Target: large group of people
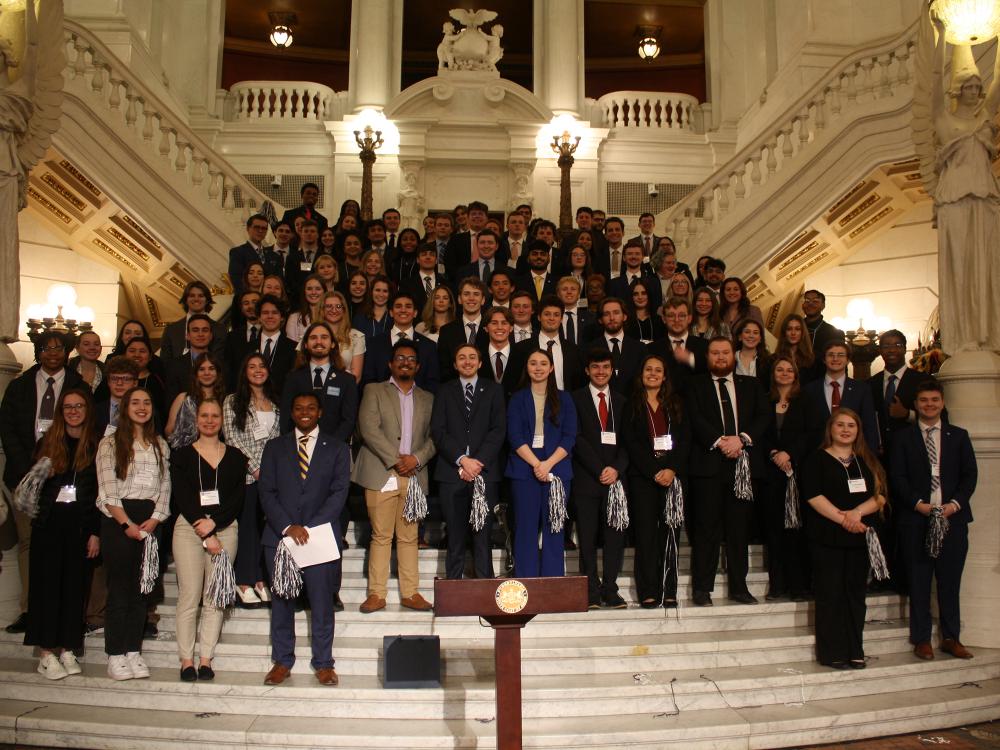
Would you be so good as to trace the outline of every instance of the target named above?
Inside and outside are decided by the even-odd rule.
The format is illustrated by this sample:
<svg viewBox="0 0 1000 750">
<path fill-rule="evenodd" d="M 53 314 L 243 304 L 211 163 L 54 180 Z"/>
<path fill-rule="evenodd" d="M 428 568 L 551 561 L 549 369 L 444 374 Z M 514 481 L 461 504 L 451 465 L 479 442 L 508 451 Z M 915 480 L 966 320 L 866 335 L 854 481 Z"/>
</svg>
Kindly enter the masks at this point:
<svg viewBox="0 0 1000 750">
<path fill-rule="evenodd" d="M 834 668 L 864 668 L 863 631 L 872 532 L 876 528 L 896 589 L 910 591 L 911 633 L 917 657 L 931 658 L 930 584 L 936 575 L 944 650 L 962 658 L 958 594 L 977 467 L 967 433 L 948 422 L 940 385 L 906 366 L 904 334 L 887 330 L 879 339 L 885 370 L 864 383 L 847 376 L 851 346 L 823 317 L 824 294 L 806 290 L 801 311 L 781 321 L 770 353 L 763 317 L 721 259 L 704 256 L 690 267 L 679 261 L 671 238 L 656 236 L 654 216 L 642 214 L 638 235 L 626 241 L 624 221 L 581 206 L 576 229 L 560 238 L 555 225 L 523 205 L 506 217 L 504 230 L 481 201 L 427 218 L 421 231 L 402 226 L 395 208 L 365 222 L 355 201 L 345 201 L 334 223 L 317 212 L 318 187 L 306 184 L 302 204 L 273 225 L 261 214 L 247 220 L 247 242 L 231 250 L 229 273 L 236 294 L 228 316 L 211 315 L 216 301 L 204 282 L 190 282 L 179 299 L 186 315 L 163 330 L 158 355 L 142 322 L 126 320 L 105 362 L 99 337 L 89 330 L 74 340 L 54 330 L 35 337 L 36 365 L 9 385 L 0 408 L 6 486 L 13 491 L 41 458 L 52 462 L 33 517 L 16 510 L 22 589 L 21 616 L 7 628 L 41 650 L 39 672 L 54 680 L 80 671 L 74 656 L 86 628 L 102 626 L 111 678 L 148 677 L 140 646 L 156 615 L 146 593 L 148 536 L 161 540 L 161 561 L 172 555 L 178 580 L 176 627 L 181 680 L 209 680 L 224 613 L 206 592 L 220 556 L 232 560 L 238 605 L 271 607 L 272 685 L 285 681 L 295 661 L 294 600 L 272 592 L 278 548 L 308 542 L 310 529 L 330 523 L 342 549 L 349 520 L 371 524 L 364 614 L 386 608 L 391 550 L 396 549 L 400 605 L 422 612 L 433 608 L 419 590 L 418 557 L 428 497 L 446 522 L 446 576 L 493 577 L 491 525 L 510 528 L 514 576 L 563 576 L 566 550 L 578 548 L 591 609 L 628 607 L 618 587 L 625 547 L 634 545 L 636 605 L 645 608 L 678 607 L 678 533 L 683 526 L 692 545 L 692 604 L 710 607 L 724 546 L 728 600 L 745 606 L 758 603 L 747 584 L 749 543 L 760 540 L 767 550 L 768 600 L 815 598 L 818 660 Z M 321 685 L 338 684 L 332 654 L 334 613 L 342 608 L 338 559 L 301 569 L 311 618 L 312 666 Z M 935 556 L 923 542 L 944 520 L 949 528 Z M 364 504 L 348 504 L 352 483 Z"/>
</svg>

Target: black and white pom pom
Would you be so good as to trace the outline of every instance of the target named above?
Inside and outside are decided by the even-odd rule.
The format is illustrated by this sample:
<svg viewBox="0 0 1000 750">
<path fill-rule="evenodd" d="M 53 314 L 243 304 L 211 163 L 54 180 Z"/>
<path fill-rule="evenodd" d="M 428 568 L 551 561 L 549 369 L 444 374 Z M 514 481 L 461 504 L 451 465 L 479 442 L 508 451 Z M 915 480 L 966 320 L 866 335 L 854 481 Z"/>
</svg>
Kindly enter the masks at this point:
<svg viewBox="0 0 1000 750">
<path fill-rule="evenodd" d="M 488 513 L 488 508 L 486 500 L 486 486 L 485 481 L 481 473 L 473 481 L 472 500 L 470 512 L 469 522 L 475 532 L 481 531 L 485 525 Z"/>
<path fill-rule="evenodd" d="M 664 491 L 665 496 L 664 519 L 666 525 L 672 529 L 676 529 L 681 527 L 684 521 L 684 498 L 682 485 L 680 479 L 675 476 L 673 481 Z"/>
<path fill-rule="evenodd" d="M 37 516 L 39 499 L 42 487 L 51 474 L 51 459 L 44 455 L 31 468 L 18 484 L 14 491 L 12 500 L 14 508 L 33 519 Z"/>
<path fill-rule="evenodd" d="M 738 458 L 735 472 L 734 489 L 734 493 L 737 498 L 749 502 L 754 501 L 748 452 L 744 449 L 742 449 Z"/>
<path fill-rule="evenodd" d="M 302 580 L 301 571 L 295 561 L 287 544 L 283 542 L 278 545 L 275 556 L 274 569 L 271 585 L 272 594 L 284 599 L 294 599 L 298 597 L 302 588 Z"/>
<path fill-rule="evenodd" d="M 787 478 L 784 507 L 784 529 L 800 529 L 802 525 L 800 510 L 799 493 L 797 483 L 794 472 L 790 471 L 787 474 Z"/>
<path fill-rule="evenodd" d="M 870 566 L 876 579 L 881 581 L 889 578 L 889 572 L 886 560 L 877 534 L 874 528 L 869 526 L 865 533 Z"/>
<path fill-rule="evenodd" d="M 930 558 L 935 559 L 939 557 L 943 546 L 944 538 L 948 532 L 950 523 L 948 519 L 943 515 L 943 508 L 940 506 L 933 506 L 930 513 L 928 529 L 925 544 L 927 553 Z"/>
<path fill-rule="evenodd" d="M 204 598 L 206 602 L 219 609 L 228 608 L 237 598 L 235 576 L 232 562 L 226 550 L 222 549 L 218 554 L 214 555 L 211 573 L 206 584 Z"/>
<path fill-rule="evenodd" d="M 143 551 L 140 572 L 140 593 L 145 594 L 151 593 L 159 576 L 160 566 L 158 544 L 155 536 L 142 530 L 143 540 Z"/>
<path fill-rule="evenodd" d="M 630 520 L 629 518 L 626 495 L 621 480 L 616 480 L 611 486 L 609 490 L 607 509 L 607 524 L 616 530 L 621 531 L 628 528 Z"/>
<path fill-rule="evenodd" d="M 422 520 L 427 516 L 428 510 L 428 506 L 427 499 L 415 475 L 408 480 L 408 486 L 403 509 L 403 518 L 408 522 L 413 523 Z"/>
<path fill-rule="evenodd" d="M 549 502 L 549 515 L 550 529 L 552 533 L 558 533 L 562 532 L 567 518 L 567 501 L 564 486 L 562 481 L 559 477 L 549 474 L 550 483 Z"/>
</svg>

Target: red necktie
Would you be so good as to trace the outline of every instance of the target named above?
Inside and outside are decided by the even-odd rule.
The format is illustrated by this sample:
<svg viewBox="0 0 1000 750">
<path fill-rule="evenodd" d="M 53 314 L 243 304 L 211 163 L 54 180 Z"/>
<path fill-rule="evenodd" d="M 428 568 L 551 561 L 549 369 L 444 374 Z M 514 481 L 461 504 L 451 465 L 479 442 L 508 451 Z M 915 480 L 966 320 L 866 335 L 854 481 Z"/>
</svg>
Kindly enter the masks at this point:
<svg viewBox="0 0 1000 750">
<path fill-rule="evenodd" d="M 840 385 L 838 381 L 831 381 L 832 392 L 831 397 L 831 406 L 833 410 L 839 407 L 841 400 Z"/>
<path fill-rule="evenodd" d="M 606 400 L 606 396 L 604 392 L 599 392 L 599 399 L 598 412 L 602 431 L 607 431 L 608 413 L 608 409 Z"/>
<path fill-rule="evenodd" d="M 312 210 L 307 207 L 305 211 L 305 216 L 306 218 L 311 220 L 312 219 L 312 215 L 311 211 Z"/>
</svg>

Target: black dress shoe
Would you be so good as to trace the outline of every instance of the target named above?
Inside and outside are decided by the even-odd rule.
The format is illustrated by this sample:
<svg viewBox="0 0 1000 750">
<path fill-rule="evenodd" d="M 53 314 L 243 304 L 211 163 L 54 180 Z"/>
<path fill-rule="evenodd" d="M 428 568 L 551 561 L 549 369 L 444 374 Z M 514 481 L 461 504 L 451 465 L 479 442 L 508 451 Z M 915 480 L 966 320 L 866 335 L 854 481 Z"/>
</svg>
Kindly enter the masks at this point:
<svg viewBox="0 0 1000 750">
<path fill-rule="evenodd" d="M 692 597 L 693 603 L 697 606 L 704 607 L 713 606 L 711 595 L 707 592 L 695 591 Z"/>
<path fill-rule="evenodd" d="M 790 596 L 790 600 L 793 602 L 803 602 L 808 601 L 808 596 L 805 592 L 797 591 L 793 591 Z"/>
<path fill-rule="evenodd" d="M 345 607 L 339 595 L 335 599 L 334 604 L 334 608 L 335 612 L 340 612 L 344 611 Z"/>
<path fill-rule="evenodd" d="M 678 606 L 678 602 L 676 598 L 669 597 L 665 598 L 662 605 L 664 609 L 676 609 Z"/>
<path fill-rule="evenodd" d="M 641 608 L 648 609 L 653 609 L 659 607 L 659 602 L 654 599 L 645 599 L 640 602 Z"/>
<path fill-rule="evenodd" d="M 768 591 L 765 597 L 766 601 L 776 601 L 784 598 L 787 594 L 785 590 L 781 589 L 772 589 Z"/>
<path fill-rule="evenodd" d="M 825 665 L 838 670 L 846 670 L 850 668 L 849 663 L 845 661 L 834 661 Z"/>
<path fill-rule="evenodd" d="M 866 662 L 863 658 L 859 660 L 853 659 L 849 661 L 849 666 L 853 669 L 859 670 L 866 668 Z"/>
<path fill-rule="evenodd" d="M 737 603 L 749 605 L 758 604 L 758 600 L 748 592 L 736 593 L 728 596 L 729 600 Z"/>
<path fill-rule="evenodd" d="M 198 674 L 194 666 L 182 667 L 180 671 L 180 680 L 186 682 L 195 682 L 198 678 Z"/>
<path fill-rule="evenodd" d="M 628 606 L 627 602 L 617 593 L 611 594 L 613 595 L 603 597 L 601 606 L 604 608 L 613 609 L 626 609 Z"/>
<path fill-rule="evenodd" d="M 592 596 L 588 598 L 588 610 L 595 610 L 601 608 L 601 602 L 600 597 Z"/>
<path fill-rule="evenodd" d="M 210 681 L 214 679 L 215 675 L 214 671 L 211 666 L 205 665 L 199 665 L 197 672 L 197 678 L 201 681 Z"/>
<path fill-rule="evenodd" d="M 147 621 L 144 627 L 143 638 L 156 638 L 158 634 L 158 628 L 157 624 L 149 621 Z"/>
<path fill-rule="evenodd" d="M 16 634 L 25 633 L 27 626 L 27 617 L 26 613 L 21 613 L 12 623 L 5 627 L 6 633 Z"/>
</svg>

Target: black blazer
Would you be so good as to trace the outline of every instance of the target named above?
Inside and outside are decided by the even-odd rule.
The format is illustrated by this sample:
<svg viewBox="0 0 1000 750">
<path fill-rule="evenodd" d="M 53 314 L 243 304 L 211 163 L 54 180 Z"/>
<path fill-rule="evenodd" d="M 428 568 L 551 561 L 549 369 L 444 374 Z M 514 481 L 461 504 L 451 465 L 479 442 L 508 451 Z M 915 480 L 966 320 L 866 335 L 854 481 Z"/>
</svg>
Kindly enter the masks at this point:
<svg viewBox="0 0 1000 750">
<path fill-rule="evenodd" d="M 877 454 L 880 448 L 880 442 L 878 428 L 870 390 L 867 384 L 850 378 L 846 378 L 841 397 L 840 405 L 858 413 L 862 421 L 863 434 L 870 449 Z M 805 385 L 802 389 L 802 396 L 805 400 L 807 425 L 806 441 L 809 448 L 817 448 L 822 443 L 824 430 L 830 415 L 830 410 L 826 402 L 824 386 L 826 377 L 824 376 Z"/>
<path fill-rule="evenodd" d="M 573 311 L 574 319 L 574 325 L 576 337 L 571 342 L 583 349 L 589 341 L 592 334 L 596 326 L 595 314 L 585 307 L 578 307 Z M 566 312 L 564 311 L 562 327 L 563 329 L 563 337 L 566 338 Z"/>
<path fill-rule="evenodd" d="M 537 312 L 537 306 L 540 300 L 538 296 L 530 270 L 523 272 L 515 278 L 515 289 L 518 291 L 527 291 L 531 296 Z M 547 272 L 543 284 L 542 296 L 544 297 L 556 293 L 557 277 L 554 272 Z"/>
<path fill-rule="evenodd" d="M 300 216 L 305 216 L 306 208 L 303 204 L 300 206 L 286 210 L 281 220 L 287 222 L 294 227 L 294 219 Z M 321 214 L 313 207 L 311 218 L 316 221 L 318 230 L 317 235 L 322 234 L 323 230 L 328 227 L 328 221 L 326 217 Z"/>
<path fill-rule="evenodd" d="M 358 388 L 354 376 L 347 372 L 330 367 L 321 395 L 322 413 L 319 423 L 320 430 L 333 439 L 347 443 L 353 435 L 357 418 L 359 403 Z M 311 368 L 307 365 L 293 371 L 287 377 L 281 394 L 280 419 L 281 430 L 284 434 L 292 429 L 291 408 L 296 394 L 314 392 Z"/>
<path fill-rule="evenodd" d="M 563 389 L 569 394 L 581 387 L 585 382 L 583 358 L 578 348 L 560 337 L 563 365 Z M 528 358 L 531 352 L 539 348 L 539 341 L 540 335 L 537 331 L 532 337 L 523 341 L 512 345 L 508 370 L 513 370 L 511 377 L 519 383 L 525 371 Z"/>
<path fill-rule="evenodd" d="M 687 393 L 685 414 L 690 416 L 693 435 L 690 470 L 693 476 L 712 477 L 735 466 L 735 461 L 724 457 L 719 450 L 712 447 L 718 439 L 724 435 L 723 419 L 719 406 L 717 385 L 711 374 L 706 373 L 693 378 Z M 771 408 L 770 401 L 755 378 L 733 375 L 736 394 L 737 427 L 740 433 L 748 435 L 752 443 L 748 448 L 752 477 L 761 479 L 766 472 L 767 452 L 764 438 L 771 419 Z"/>
<path fill-rule="evenodd" d="M 670 435 L 672 439 L 672 448 L 658 456 L 654 453 L 653 442 L 649 435 L 648 417 L 643 404 L 637 411 L 633 409 L 634 405 L 630 400 L 626 413 L 628 428 L 626 432 L 626 443 L 629 455 L 628 475 L 640 477 L 649 482 L 653 482 L 655 476 L 660 470 L 667 469 L 673 470 L 676 476 L 683 479 L 688 473 L 692 441 L 691 420 L 682 404 L 682 418 L 678 421 L 671 420 L 668 425 Z"/>
<path fill-rule="evenodd" d="M 6 459 L 3 476 L 4 483 L 12 491 L 33 465 L 33 456 L 36 444 L 35 427 L 36 410 L 38 405 L 35 377 L 41 366 L 37 363 L 12 381 L 5 390 L 0 408 L 0 438 Z M 70 368 L 65 368 L 62 390 L 78 387 L 88 388 L 78 373 Z"/>
<path fill-rule="evenodd" d="M 505 401 L 509 401 L 510 397 L 518 389 L 523 372 L 516 371 L 511 365 L 513 354 L 514 344 L 511 343 L 503 375 L 499 382 Z M 477 343 L 480 353 L 481 362 L 478 374 L 480 378 L 484 378 L 496 383 L 496 374 L 495 363 L 489 359 L 489 340 L 482 344 Z"/>
<path fill-rule="evenodd" d="M 889 415 L 884 393 L 887 374 L 884 370 L 869 378 L 867 382 L 871 391 L 873 405 L 877 416 L 882 448 L 886 456 L 891 456 L 891 438 L 895 433 L 912 425 L 908 418 L 896 418 Z M 903 375 L 896 384 L 896 395 L 904 407 L 912 412 L 915 408 L 916 387 L 926 380 L 933 379 L 932 375 L 919 372 L 907 367 Z"/>
<path fill-rule="evenodd" d="M 169 374 L 169 362 L 183 353 L 187 347 L 186 333 L 187 321 L 187 316 L 168 324 L 161 335 L 159 357 L 164 362 L 165 370 L 165 376 Z M 213 339 L 209 348 L 211 352 L 219 357 L 223 357 L 225 341 L 227 334 L 225 326 L 220 322 L 213 320 L 211 324 Z"/>
<path fill-rule="evenodd" d="M 609 488 L 599 482 L 599 476 L 605 467 L 611 467 L 617 470 L 620 477 L 624 482 L 629 463 L 629 457 L 625 437 L 629 429 L 625 415 L 625 398 L 609 387 L 608 394 L 609 408 L 608 431 L 616 434 L 616 445 L 604 444 L 601 439 L 601 429 L 599 417 L 589 386 L 584 386 L 571 393 L 576 408 L 578 432 L 573 452 L 573 479 L 572 490 L 574 494 L 605 495 Z"/>
<path fill-rule="evenodd" d="M 928 519 L 914 509 L 918 501 L 929 502 L 931 486 L 930 465 L 922 431 L 919 424 L 913 424 L 895 434 L 891 449 L 891 485 L 900 523 L 907 525 L 926 524 Z M 955 500 L 962 508 L 950 517 L 949 522 L 970 523 L 974 520 L 971 511 L 971 498 L 977 485 L 978 473 L 976 458 L 968 432 L 942 420 L 939 460 L 942 503 Z"/>
<path fill-rule="evenodd" d="M 277 345 L 273 347 L 269 364 L 269 378 L 273 382 L 276 394 L 282 393 L 287 377 L 294 367 L 296 359 L 297 348 L 296 343 L 287 337 L 283 331 L 279 334 Z"/>
<path fill-rule="evenodd" d="M 778 429 L 776 417 L 774 410 L 775 401 L 769 399 L 770 409 L 770 419 L 765 436 L 765 446 L 767 455 L 773 450 L 788 452 L 794 466 L 797 467 L 805 457 L 808 451 L 805 444 L 806 422 L 805 406 L 801 396 L 790 399 L 788 408 L 784 416 L 781 429 Z"/>
<path fill-rule="evenodd" d="M 433 476 L 439 482 L 461 482 L 457 474 L 457 459 L 465 454 L 484 463 L 483 479 L 487 482 L 499 482 L 503 477 L 503 448 L 506 435 L 506 406 L 501 387 L 491 379 L 478 377 L 474 390 L 471 417 L 467 422 L 465 415 L 465 396 L 461 381 L 456 379 L 443 384 L 434 399 L 430 427 L 438 458 Z"/>
<path fill-rule="evenodd" d="M 428 297 L 419 269 L 413 276 L 404 280 L 400 285 L 401 291 L 405 291 L 413 296 L 418 318 L 422 315 L 423 310 L 426 304 Z M 435 271 L 433 275 L 432 286 L 432 290 L 440 286 L 448 286 L 448 280 L 446 276 Z"/>
<path fill-rule="evenodd" d="M 454 366 L 454 356 L 459 346 L 468 341 L 468 333 L 461 312 L 458 317 L 440 328 L 437 344 L 437 354 L 439 365 L 440 381 L 445 382 L 458 376 Z M 480 349 L 484 346 L 488 346 L 489 337 L 485 327 L 485 318 L 481 317 L 476 333 L 475 345 Z"/>
<path fill-rule="evenodd" d="M 623 394 L 628 395 L 631 391 L 643 360 L 648 352 L 647 346 L 639 341 L 625 335 L 623 330 L 619 335 L 622 339 L 620 359 L 615 365 L 615 370 L 611 382 L 612 388 Z M 588 348 L 594 347 L 609 351 L 610 347 L 602 329 L 599 334 L 587 344 Z"/>
<path fill-rule="evenodd" d="M 260 348 L 252 348 L 246 337 L 245 327 L 241 330 L 235 328 L 227 338 L 225 352 L 227 393 L 235 392 L 240 373 L 240 368 L 243 361 L 252 351 L 259 352 Z M 296 354 L 296 343 L 289 339 L 282 329 L 279 333 L 276 344 L 272 349 L 269 366 L 269 377 L 275 388 L 276 394 L 281 394 L 286 377 L 294 366 Z"/>
<path fill-rule="evenodd" d="M 365 355 L 362 378 L 362 386 L 375 382 L 385 382 L 390 378 L 389 364 L 393 343 L 390 339 L 391 329 L 390 330 L 369 339 Z M 433 341 L 422 334 L 415 332 L 412 341 L 416 344 L 420 368 L 415 378 L 415 383 L 418 387 L 431 393 L 437 393 L 441 380 L 438 357 L 438 347 Z"/>
<path fill-rule="evenodd" d="M 822 356 L 823 348 L 827 342 L 834 340 L 841 341 L 845 339 L 845 333 L 826 321 L 821 319 L 819 324 L 815 331 L 815 336 L 809 333 L 808 326 L 806 333 L 811 335 L 813 347 L 817 359 L 822 365 Z"/>
<path fill-rule="evenodd" d="M 479 262 L 475 261 L 466 264 L 458 269 L 452 281 L 453 291 L 457 294 L 458 287 L 460 283 L 464 278 L 473 277 L 479 278 L 484 284 L 489 285 L 489 280 L 492 276 L 492 272 L 487 279 L 482 279 L 480 273 Z M 515 269 L 511 269 L 506 265 L 506 261 L 500 259 L 494 255 L 493 262 L 493 270 L 500 268 L 504 268 L 512 272 Z"/>
<path fill-rule="evenodd" d="M 641 267 L 640 277 L 648 290 L 650 310 L 655 311 L 662 305 L 662 291 L 658 276 L 644 263 Z M 606 284 L 606 297 L 616 297 L 623 300 L 630 307 L 632 303 L 632 287 L 623 268 L 623 273 Z"/>
<path fill-rule="evenodd" d="M 234 290 L 234 300 L 243 290 L 243 276 L 248 266 L 253 262 L 263 262 L 265 269 L 265 274 L 272 272 L 267 270 L 268 266 L 267 249 L 262 246 L 260 255 L 248 241 L 229 250 L 228 274 Z"/>
<path fill-rule="evenodd" d="M 694 365 L 693 369 L 686 364 L 678 362 L 673 354 L 673 347 L 668 330 L 665 338 L 654 342 L 647 347 L 649 354 L 656 354 L 667 362 L 668 372 L 671 384 L 675 392 L 682 395 L 686 393 L 693 378 L 708 371 L 707 362 L 707 355 L 708 343 L 705 339 L 689 334 L 686 340 L 685 347 L 694 357 Z"/>
<path fill-rule="evenodd" d="M 299 248 L 295 248 L 289 254 L 286 260 L 284 274 L 285 285 L 290 304 L 294 307 L 301 300 L 302 288 L 306 278 L 312 271 L 312 267 L 320 254 L 318 250 L 314 253 L 309 265 L 309 270 L 302 270 L 306 261 L 303 251 Z"/>
<path fill-rule="evenodd" d="M 456 279 L 458 270 L 470 264 L 472 260 L 471 232 L 467 230 L 452 234 L 448 241 L 444 260 L 445 272 L 451 279 Z M 506 263 L 510 257 L 510 251 L 505 238 L 502 234 L 499 240 L 497 252 L 495 258 Z M 522 254 L 524 249 L 522 244 Z"/>
</svg>

